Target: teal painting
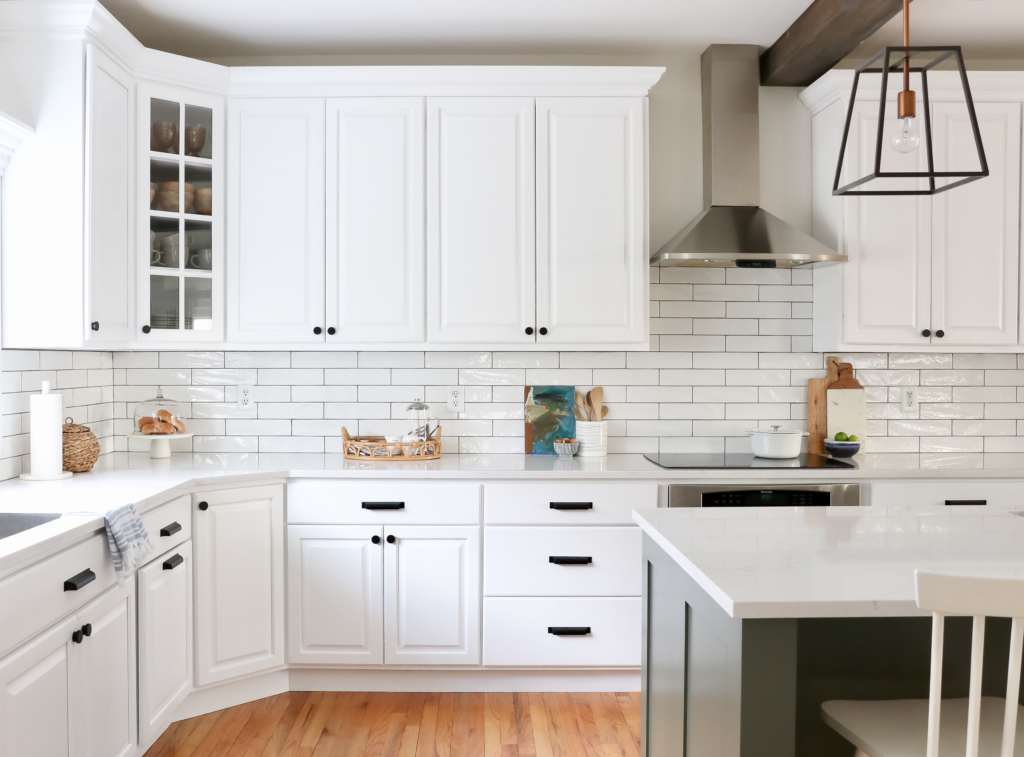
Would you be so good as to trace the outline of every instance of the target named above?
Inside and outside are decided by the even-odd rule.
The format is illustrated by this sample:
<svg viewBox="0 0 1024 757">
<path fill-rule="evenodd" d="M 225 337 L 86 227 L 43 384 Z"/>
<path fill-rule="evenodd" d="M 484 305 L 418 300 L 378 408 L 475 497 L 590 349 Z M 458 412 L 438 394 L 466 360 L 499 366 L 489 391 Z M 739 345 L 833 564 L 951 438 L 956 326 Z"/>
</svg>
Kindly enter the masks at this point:
<svg viewBox="0 0 1024 757">
<path fill-rule="evenodd" d="M 526 387 L 525 400 L 525 451 L 530 454 L 555 455 L 554 443 L 558 439 L 575 437 L 575 416 L 573 410 L 575 403 L 575 386 L 537 386 Z"/>
</svg>

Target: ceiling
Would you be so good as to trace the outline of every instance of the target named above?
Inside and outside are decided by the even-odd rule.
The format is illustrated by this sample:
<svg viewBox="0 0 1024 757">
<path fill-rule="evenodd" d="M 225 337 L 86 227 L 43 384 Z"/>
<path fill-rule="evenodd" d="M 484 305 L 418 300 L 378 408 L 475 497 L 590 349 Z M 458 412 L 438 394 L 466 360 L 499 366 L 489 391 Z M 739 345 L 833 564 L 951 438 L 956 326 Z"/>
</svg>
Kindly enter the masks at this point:
<svg viewBox="0 0 1024 757">
<path fill-rule="evenodd" d="M 810 0 L 543 0 L 274 0 L 100 0 L 147 47 L 208 60 L 254 56 L 385 54 L 635 53 L 693 47 L 701 49 L 712 42 L 772 44 L 807 7 Z"/>
<path fill-rule="evenodd" d="M 961 45 L 967 60 L 1024 60 L 1024 0 L 915 0 L 911 6 L 911 45 Z M 886 45 L 902 45 L 902 14 L 898 14 L 850 55 L 850 59 L 864 60 Z"/>
</svg>

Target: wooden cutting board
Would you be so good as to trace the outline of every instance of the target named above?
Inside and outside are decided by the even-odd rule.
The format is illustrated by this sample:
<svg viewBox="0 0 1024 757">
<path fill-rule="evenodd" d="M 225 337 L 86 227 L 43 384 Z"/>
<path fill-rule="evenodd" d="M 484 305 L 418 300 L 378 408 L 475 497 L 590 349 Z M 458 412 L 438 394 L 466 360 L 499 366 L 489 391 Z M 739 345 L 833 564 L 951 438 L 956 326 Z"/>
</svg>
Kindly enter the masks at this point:
<svg viewBox="0 0 1024 757">
<path fill-rule="evenodd" d="M 827 362 L 828 374 L 826 378 L 808 380 L 808 452 L 820 454 L 825 454 L 824 441 L 827 431 L 827 388 L 839 380 L 839 360 L 835 357 L 829 357 Z"/>
</svg>

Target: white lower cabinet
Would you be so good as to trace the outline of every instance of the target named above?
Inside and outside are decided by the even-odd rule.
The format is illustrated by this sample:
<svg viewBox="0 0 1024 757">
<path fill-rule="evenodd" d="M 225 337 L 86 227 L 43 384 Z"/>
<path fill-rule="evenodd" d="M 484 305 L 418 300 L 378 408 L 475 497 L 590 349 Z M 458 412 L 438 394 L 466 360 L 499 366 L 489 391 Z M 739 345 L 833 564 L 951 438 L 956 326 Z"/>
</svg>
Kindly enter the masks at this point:
<svg viewBox="0 0 1024 757">
<path fill-rule="evenodd" d="M 378 665 L 384 663 L 382 526 L 288 526 L 288 660 L 293 663 L 324 664 L 357 664 Z"/>
<path fill-rule="evenodd" d="M 193 688 L 192 569 L 192 546 L 190 540 L 167 552 L 139 570 L 137 574 L 138 600 L 140 744 L 147 746 L 170 724 L 174 710 Z"/>
<path fill-rule="evenodd" d="M 389 664 L 429 664 L 433 665 L 480 664 L 480 529 L 476 526 L 390 526 L 385 529 L 384 571 L 385 662 Z"/>
<path fill-rule="evenodd" d="M 0 661 L 0 757 L 122 757 L 136 753 L 135 623 L 134 579 L 127 579 L 124 584 L 105 593 L 73 615 Z"/>
<path fill-rule="evenodd" d="M 284 665 L 284 541 L 283 486 L 271 485 L 198 494 L 195 518 L 196 586 L 196 683 L 201 686 Z"/>
</svg>

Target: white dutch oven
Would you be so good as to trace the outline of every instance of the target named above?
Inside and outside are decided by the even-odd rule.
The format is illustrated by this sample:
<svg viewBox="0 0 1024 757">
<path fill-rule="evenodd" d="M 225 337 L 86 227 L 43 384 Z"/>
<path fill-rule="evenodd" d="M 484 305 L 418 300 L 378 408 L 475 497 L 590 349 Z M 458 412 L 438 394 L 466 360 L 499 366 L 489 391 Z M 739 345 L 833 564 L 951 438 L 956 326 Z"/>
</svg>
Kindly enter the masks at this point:
<svg viewBox="0 0 1024 757">
<path fill-rule="evenodd" d="M 779 426 L 773 426 L 766 429 L 755 429 L 747 433 L 751 436 L 751 448 L 754 456 L 763 458 L 780 459 L 795 458 L 801 453 L 801 438 L 808 436 L 808 432 L 790 429 L 784 429 Z"/>
</svg>

